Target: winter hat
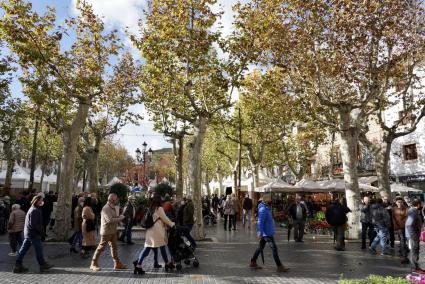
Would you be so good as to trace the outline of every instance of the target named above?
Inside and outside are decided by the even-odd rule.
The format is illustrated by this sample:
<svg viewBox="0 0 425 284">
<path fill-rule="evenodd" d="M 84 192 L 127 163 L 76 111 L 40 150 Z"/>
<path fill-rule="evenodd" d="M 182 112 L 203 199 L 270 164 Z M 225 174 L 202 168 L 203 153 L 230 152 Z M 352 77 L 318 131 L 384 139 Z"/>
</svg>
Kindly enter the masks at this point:
<svg viewBox="0 0 425 284">
<path fill-rule="evenodd" d="M 39 194 L 35 196 L 34 196 L 31 202 L 32 207 L 37 201 L 38 201 L 43 198 L 43 196 Z"/>
</svg>

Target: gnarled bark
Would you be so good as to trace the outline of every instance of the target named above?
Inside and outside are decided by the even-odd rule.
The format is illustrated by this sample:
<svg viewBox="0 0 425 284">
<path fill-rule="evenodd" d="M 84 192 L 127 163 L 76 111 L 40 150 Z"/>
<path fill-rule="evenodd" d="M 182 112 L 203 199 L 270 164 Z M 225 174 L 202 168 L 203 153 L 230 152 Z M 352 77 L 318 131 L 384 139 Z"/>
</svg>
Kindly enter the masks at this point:
<svg viewBox="0 0 425 284">
<path fill-rule="evenodd" d="M 342 158 L 347 204 L 351 211 L 348 215 L 349 237 L 355 239 L 359 238 L 360 234 L 360 212 L 359 210 L 360 194 L 358 182 L 357 163 L 357 155 L 358 149 L 357 149 L 359 134 L 359 129 L 356 125 L 352 123 L 351 110 L 345 110 L 341 109 L 339 113 L 340 119 L 341 141 L 341 156 Z"/>
<path fill-rule="evenodd" d="M 204 141 L 207 125 L 207 119 L 201 116 L 196 119 L 194 123 L 194 131 L 192 139 L 189 145 L 189 167 L 190 187 L 193 194 L 193 201 L 195 209 L 195 224 L 193 230 L 195 240 L 196 239 L 203 239 L 205 236 L 203 225 L 201 196 L 202 192 L 201 181 L 202 181 L 201 170 L 201 162 L 202 146 Z"/>
<path fill-rule="evenodd" d="M 74 177 L 75 163 L 77 155 L 77 146 L 81 131 L 83 129 L 88 114 L 89 106 L 88 102 L 80 102 L 77 112 L 71 125 L 67 125 L 63 129 L 62 137 L 63 141 L 63 156 L 62 161 L 60 183 L 61 181 L 61 187 L 58 195 L 56 219 L 54 231 L 58 240 L 64 241 L 68 239 L 68 234 L 71 223 L 71 204 L 72 194 L 74 190 Z"/>
</svg>

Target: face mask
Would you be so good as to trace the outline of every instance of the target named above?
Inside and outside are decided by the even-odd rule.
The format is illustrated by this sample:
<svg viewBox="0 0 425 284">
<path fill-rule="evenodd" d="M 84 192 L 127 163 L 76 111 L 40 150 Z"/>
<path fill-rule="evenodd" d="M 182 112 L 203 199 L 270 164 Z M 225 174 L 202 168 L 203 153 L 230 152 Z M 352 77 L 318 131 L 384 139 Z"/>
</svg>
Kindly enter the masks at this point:
<svg viewBox="0 0 425 284">
<path fill-rule="evenodd" d="M 183 201 L 181 201 L 181 205 L 184 205 L 186 203 Z"/>
<path fill-rule="evenodd" d="M 81 207 L 84 207 L 84 203 L 82 201 L 80 204 Z"/>
<path fill-rule="evenodd" d="M 42 201 L 39 205 L 39 207 L 42 207 L 44 205 L 44 201 Z"/>
</svg>

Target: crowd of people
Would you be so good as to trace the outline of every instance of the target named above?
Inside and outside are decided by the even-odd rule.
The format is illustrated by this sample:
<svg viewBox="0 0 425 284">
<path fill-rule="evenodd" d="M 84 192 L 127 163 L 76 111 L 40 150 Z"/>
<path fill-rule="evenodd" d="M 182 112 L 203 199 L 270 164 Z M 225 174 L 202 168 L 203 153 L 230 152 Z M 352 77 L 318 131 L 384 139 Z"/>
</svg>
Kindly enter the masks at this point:
<svg viewBox="0 0 425 284">
<path fill-rule="evenodd" d="M 99 259 L 108 244 L 114 263 L 114 269 L 124 269 L 128 268 L 119 260 L 117 241 L 133 245 L 132 232 L 138 209 L 135 202 L 135 197 L 130 195 L 125 205 L 121 208 L 116 194 L 110 194 L 106 204 L 102 204 L 95 194 L 83 194 L 73 196 L 72 215 L 73 235 L 69 238 L 70 253 L 80 253 L 81 257 L 88 258 L 93 254 L 90 269 L 99 272 Z M 373 254 L 377 254 L 378 247 L 381 255 L 392 255 L 396 236 L 399 242 L 398 251 L 402 264 L 411 264 L 413 270 L 424 273 L 419 264 L 419 246 L 425 213 L 420 200 L 396 197 L 393 201 L 386 197 L 373 199 L 365 195 L 359 206 L 361 226 L 361 249 L 368 249 Z M 33 195 L 22 194 L 16 199 L 16 203 L 10 205 L 10 199 L 6 198 L 0 201 L 0 221 L 9 235 L 11 252 L 9 256 L 17 256 L 13 272 L 20 273 L 29 271 L 23 264 L 24 258 L 31 246 L 35 248 L 36 258 L 42 272 L 52 267 L 45 259 L 43 253 L 43 242 L 47 236 L 49 223 L 53 227 L 55 220 L 56 195 L 50 193 Z M 203 217 L 210 216 L 223 219 L 224 231 L 236 230 L 238 221 L 242 221 L 242 226 L 250 228 L 255 217 L 259 243 L 250 263 L 250 267 L 258 269 L 257 259 L 268 243 L 271 248 L 278 272 L 285 272 L 289 270 L 280 261 L 274 237 L 275 233 L 271 195 L 265 193 L 255 207 L 252 199 L 247 194 L 240 200 L 233 194 L 221 197 L 217 195 L 202 197 Z M 169 253 L 167 246 L 167 231 L 171 228 L 177 226 L 184 228 L 183 233 L 194 250 L 198 246 L 190 233 L 194 225 L 194 205 L 190 196 L 182 198 L 171 198 L 168 194 L 164 198 L 151 192 L 149 205 L 144 216 L 151 216 L 153 225 L 146 227 L 145 244 L 137 260 L 133 261 L 135 273 L 144 274 L 143 262 L 150 252 L 154 252 L 154 268 L 162 267 L 158 261 L 158 249 L 164 261 L 166 270 L 174 268 L 173 259 L 168 257 Z M 345 233 L 347 229 L 347 216 L 351 211 L 344 198 L 336 198 L 328 204 L 325 214 L 326 221 L 333 228 L 336 251 L 345 251 Z M 290 229 L 294 229 L 294 242 L 302 242 L 306 228 L 306 221 L 311 218 L 314 203 L 310 200 L 304 201 L 303 195 L 297 194 L 294 199 L 285 209 L 289 219 Z M 118 232 L 118 225 L 122 223 L 122 231 Z"/>
</svg>

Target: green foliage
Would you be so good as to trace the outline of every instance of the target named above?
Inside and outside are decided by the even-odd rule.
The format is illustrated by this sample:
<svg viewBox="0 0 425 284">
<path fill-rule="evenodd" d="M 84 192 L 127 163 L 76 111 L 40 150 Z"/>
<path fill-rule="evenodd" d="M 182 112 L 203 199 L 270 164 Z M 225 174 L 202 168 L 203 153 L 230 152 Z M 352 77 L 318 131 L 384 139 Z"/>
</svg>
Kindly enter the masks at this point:
<svg viewBox="0 0 425 284">
<path fill-rule="evenodd" d="M 144 211 L 145 209 L 149 206 L 150 202 L 149 198 L 145 196 L 139 196 L 141 197 L 136 197 L 136 212 Z"/>
<path fill-rule="evenodd" d="M 128 188 L 125 184 L 119 183 L 115 183 L 117 184 L 112 185 L 110 189 L 110 193 L 114 193 L 117 194 L 118 197 L 121 205 L 125 204 L 126 200 L 127 201 Z"/>
<path fill-rule="evenodd" d="M 326 220 L 325 213 L 321 211 L 320 211 L 316 213 L 314 217 L 315 220 L 322 221 Z"/>
<path fill-rule="evenodd" d="M 341 284 L 410 284 L 410 282 L 403 278 L 399 277 L 393 277 L 389 276 L 385 277 L 377 275 L 369 275 L 366 279 L 358 280 L 348 280 L 344 279 L 339 281 L 338 283 Z"/>
<path fill-rule="evenodd" d="M 172 196 L 174 193 L 174 189 L 170 184 L 166 183 L 159 183 L 155 188 L 154 190 L 155 192 L 163 197 L 167 194 L 170 196 Z"/>
</svg>

